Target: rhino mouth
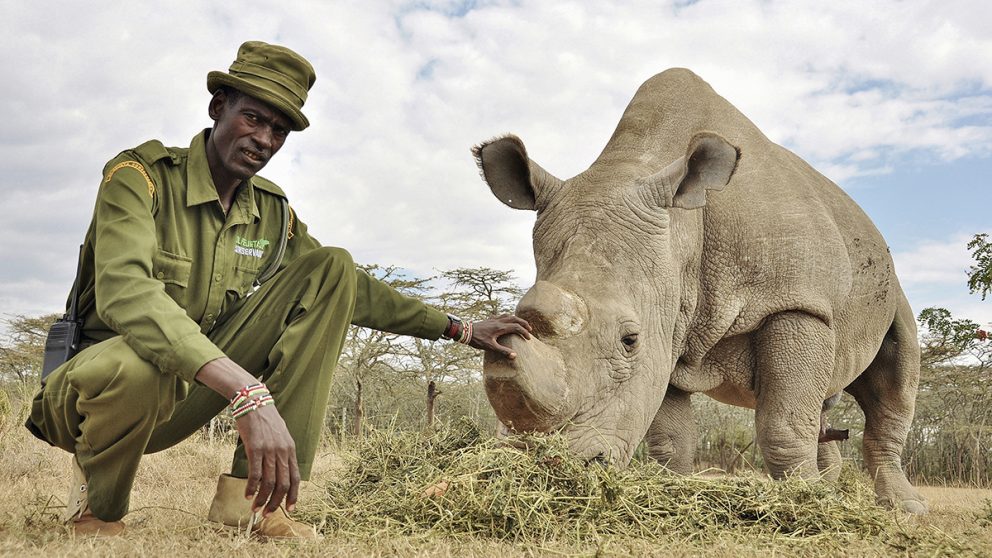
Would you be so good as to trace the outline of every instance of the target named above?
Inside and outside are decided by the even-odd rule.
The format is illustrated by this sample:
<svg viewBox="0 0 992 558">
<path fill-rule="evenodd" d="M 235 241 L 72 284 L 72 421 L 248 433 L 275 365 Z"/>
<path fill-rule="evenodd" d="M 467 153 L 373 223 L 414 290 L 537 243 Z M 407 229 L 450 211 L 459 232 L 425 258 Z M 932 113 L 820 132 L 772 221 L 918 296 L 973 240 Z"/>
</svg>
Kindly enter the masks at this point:
<svg viewBox="0 0 992 558">
<path fill-rule="evenodd" d="M 607 433 L 590 426 L 576 426 L 570 423 L 560 430 L 566 437 L 571 452 L 588 463 L 621 467 L 626 467 L 632 458 L 636 444 L 615 433 Z"/>
</svg>

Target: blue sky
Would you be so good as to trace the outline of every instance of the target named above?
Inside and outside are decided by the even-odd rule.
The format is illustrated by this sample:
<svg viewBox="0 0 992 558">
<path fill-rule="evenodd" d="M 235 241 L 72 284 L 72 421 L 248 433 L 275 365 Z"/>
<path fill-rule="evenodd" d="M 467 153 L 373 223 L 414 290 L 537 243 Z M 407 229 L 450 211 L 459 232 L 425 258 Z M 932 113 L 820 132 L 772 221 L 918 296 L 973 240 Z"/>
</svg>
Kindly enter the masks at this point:
<svg viewBox="0 0 992 558">
<path fill-rule="evenodd" d="M 6 52 L 4 80 L 0 81 L 0 166 L 0 236 L 0 316 L 58 311 L 72 280 L 76 247 L 86 229 L 103 163 L 120 151 L 156 136 L 171 145 L 187 145 L 193 134 L 207 125 L 205 73 L 228 67 L 241 41 L 255 39 L 285 44 L 311 59 L 319 76 L 305 109 L 313 126 L 295 135 L 263 174 L 285 187 L 297 212 L 324 243 L 345 246 L 362 262 L 398 265 L 422 276 L 461 265 L 514 269 L 524 287 L 535 277 L 529 239 L 533 214 L 508 210 L 496 201 L 479 178 L 468 148 L 482 140 L 510 131 L 522 137 L 533 159 L 563 179 L 582 172 L 599 154 L 636 87 L 653 74 L 674 66 L 690 67 L 757 124 L 773 140 L 792 149 L 845 189 L 872 217 L 891 246 L 898 273 L 916 311 L 937 304 L 984 324 L 992 321 L 992 303 L 967 292 L 964 273 L 971 261 L 964 245 L 975 232 L 992 232 L 988 198 L 992 151 L 992 8 L 987 2 L 899 2 L 653 1 L 601 2 L 491 1 L 273 2 L 257 0 L 229 3 L 176 0 L 166 10 L 155 4 L 102 1 L 62 4 L 57 12 L 45 4 L 0 0 L 0 27 Z"/>
</svg>

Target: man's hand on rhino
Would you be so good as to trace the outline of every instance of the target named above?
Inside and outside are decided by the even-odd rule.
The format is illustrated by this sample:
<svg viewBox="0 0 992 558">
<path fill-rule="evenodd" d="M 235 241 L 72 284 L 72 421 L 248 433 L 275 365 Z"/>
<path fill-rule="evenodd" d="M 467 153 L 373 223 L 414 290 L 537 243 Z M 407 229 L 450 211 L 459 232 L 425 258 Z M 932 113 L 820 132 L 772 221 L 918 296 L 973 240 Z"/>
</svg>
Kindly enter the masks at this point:
<svg viewBox="0 0 992 558">
<path fill-rule="evenodd" d="M 511 359 L 516 358 L 516 353 L 510 348 L 499 343 L 499 337 L 510 334 L 516 334 L 526 339 L 530 340 L 532 328 L 526 320 L 513 315 L 503 315 L 498 317 L 472 323 L 472 338 L 469 345 L 478 349 L 494 351 L 504 355 Z"/>
</svg>

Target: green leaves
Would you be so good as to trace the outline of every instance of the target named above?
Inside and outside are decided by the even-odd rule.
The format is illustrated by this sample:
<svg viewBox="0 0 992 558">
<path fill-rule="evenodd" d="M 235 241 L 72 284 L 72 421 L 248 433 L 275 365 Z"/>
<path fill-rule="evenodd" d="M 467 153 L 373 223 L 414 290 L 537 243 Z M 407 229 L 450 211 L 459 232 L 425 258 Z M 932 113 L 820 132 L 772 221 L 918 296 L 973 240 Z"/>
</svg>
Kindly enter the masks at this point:
<svg viewBox="0 0 992 558">
<path fill-rule="evenodd" d="M 970 267 L 969 272 L 968 284 L 971 293 L 979 293 L 983 301 L 992 290 L 992 245 L 989 241 L 987 233 L 975 234 L 973 239 L 967 245 L 968 249 L 972 251 L 972 256 L 976 262 L 976 265 Z"/>
</svg>

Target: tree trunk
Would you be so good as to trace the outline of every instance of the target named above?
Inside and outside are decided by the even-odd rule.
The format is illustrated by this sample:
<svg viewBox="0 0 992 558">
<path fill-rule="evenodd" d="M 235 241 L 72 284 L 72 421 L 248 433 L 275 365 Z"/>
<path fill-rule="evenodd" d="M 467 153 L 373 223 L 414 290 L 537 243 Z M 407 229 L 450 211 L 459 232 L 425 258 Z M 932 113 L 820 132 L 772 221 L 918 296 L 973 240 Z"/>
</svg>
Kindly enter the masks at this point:
<svg viewBox="0 0 992 558">
<path fill-rule="evenodd" d="M 426 425 L 429 429 L 433 425 L 435 412 L 435 400 L 443 392 L 437 390 L 435 381 L 431 380 L 428 384 L 427 393 L 427 404 Z"/>
<path fill-rule="evenodd" d="M 354 413 L 354 428 L 353 432 L 356 437 L 362 437 L 363 417 L 362 384 L 361 379 L 356 379 L 356 387 L 357 385 Z"/>
</svg>

